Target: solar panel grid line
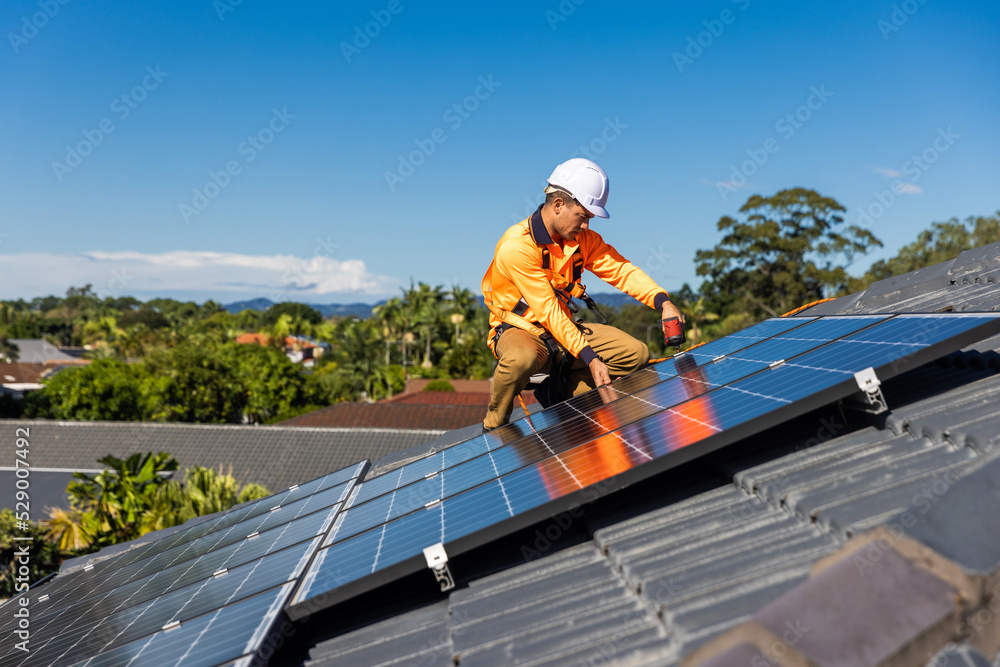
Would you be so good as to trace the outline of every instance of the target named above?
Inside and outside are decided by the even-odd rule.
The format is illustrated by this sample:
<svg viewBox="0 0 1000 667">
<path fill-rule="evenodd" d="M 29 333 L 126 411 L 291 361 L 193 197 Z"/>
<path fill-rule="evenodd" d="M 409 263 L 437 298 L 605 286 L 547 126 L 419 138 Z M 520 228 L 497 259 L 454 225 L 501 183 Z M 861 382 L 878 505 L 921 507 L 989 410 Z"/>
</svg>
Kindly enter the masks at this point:
<svg viewBox="0 0 1000 667">
<path fill-rule="evenodd" d="M 528 526 L 578 503 L 590 500 L 680 464 L 857 391 L 856 381 L 847 375 L 872 365 L 882 380 L 930 361 L 952 350 L 1000 332 L 1000 319 L 993 313 L 961 322 L 944 317 L 935 321 L 919 316 L 825 318 L 832 329 L 845 329 L 816 349 L 806 349 L 788 357 L 801 361 L 764 368 L 675 407 L 679 410 L 712 407 L 713 400 L 723 409 L 719 422 L 724 428 L 706 435 L 667 410 L 623 427 L 622 435 L 661 450 L 654 461 L 610 474 L 601 467 L 597 440 L 609 441 L 608 434 L 578 446 L 556 462 L 550 458 L 486 482 L 441 503 L 454 510 L 476 506 L 470 499 L 484 496 L 505 479 L 509 498 L 517 503 L 514 509 L 518 514 L 482 528 L 482 516 L 466 515 L 469 527 L 453 526 L 445 535 L 449 555 L 459 555 L 489 541 L 494 536 Z M 320 550 L 313 564 L 342 563 L 336 578 L 321 570 L 306 572 L 287 610 L 294 617 L 300 604 L 308 602 L 320 590 L 327 605 L 334 604 L 395 577 L 422 569 L 419 547 L 427 546 L 427 521 L 418 511 L 379 528 L 385 536 L 380 558 L 385 565 L 373 576 L 361 577 L 358 564 L 365 564 L 370 531 Z M 580 475 L 591 473 L 600 483 L 552 497 L 566 460 L 574 460 L 573 470 Z M 575 488 L 568 476 L 564 488 Z M 503 506 L 497 489 L 496 506 Z M 886 337 L 900 335 L 896 341 Z"/>
<path fill-rule="evenodd" d="M 737 358 L 732 356 L 721 359 L 711 353 L 705 356 L 707 361 L 706 366 L 691 369 L 685 372 L 682 381 L 675 377 L 664 381 L 633 396 L 626 396 L 623 400 L 616 403 L 610 401 L 611 409 L 618 408 L 622 410 L 613 421 L 621 424 L 643 418 L 653 413 L 649 410 L 637 412 L 629 412 L 628 400 L 637 399 L 656 409 L 666 409 L 666 406 L 645 399 L 639 394 L 658 392 L 676 382 L 687 382 L 697 378 L 692 374 L 696 372 L 704 374 L 710 373 L 724 363 L 725 367 L 730 368 L 736 363 Z M 537 433 L 533 436 L 540 438 L 546 452 L 550 455 L 556 455 L 562 450 L 567 440 L 573 441 L 580 437 L 595 437 L 595 433 L 582 432 L 577 428 L 582 421 L 596 422 L 589 414 L 581 418 L 577 412 L 577 418 L 570 420 L 563 424 L 560 433 L 564 444 L 557 447 L 552 446 L 551 440 L 547 441 Z M 336 535 L 331 535 L 324 546 L 331 544 L 337 540 L 346 538 L 379 523 L 376 517 L 372 516 L 367 521 L 358 513 L 368 513 L 368 509 L 357 505 L 346 513 L 341 526 L 351 525 L 353 529 L 346 532 L 339 530 Z M 865 326 L 870 326 L 885 319 L 885 315 L 865 318 L 848 318 L 844 320 L 831 319 L 827 321 L 838 331 L 853 331 Z M 741 370 L 724 382 L 720 383 L 710 383 L 705 387 L 717 387 L 736 379 L 767 367 L 771 362 L 782 355 L 775 353 L 775 357 L 755 362 L 757 366 Z M 520 465 L 528 465 L 532 462 L 526 454 L 531 447 L 530 437 L 519 440 L 515 443 L 506 445 L 504 451 L 508 451 L 513 447 L 517 447 L 521 456 Z M 397 515 L 410 511 L 419 510 L 426 502 L 420 498 L 421 492 L 411 493 L 417 501 L 394 505 Z M 390 493 L 397 494 L 404 488 L 420 487 L 421 479 L 416 482 L 396 489 Z M 447 476 L 449 471 L 454 472 L 463 466 L 474 464 L 475 460 L 438 473 Z M 691 398 L 692 394 L 688 389 L 687 394 L 680 397 L 684 399 Z M 683 418 L 695 420 L 693 416 L 681 414 Z M 541 453 L 535 453 L 534 460 L 540 459 Z M 712 429 L 711 425 L 702 422 L 702 426 Z M 596 394 L 607 391 L 607 388 L 601 388 Z M 496 459 L 491 457 L 492 463 L 496 464 Z M 604 409 L 602 406 L 595 414 Z M 375 502 L 377 499 L 365 502 Z M 389 518 L 393 518 L 390 511 Z M 614 429 L 601 429 L 607 431 Z M 625 407 L 621 408 L 624 401 Z M 501 472 L 509 472 L 508 469 Z M 615 392 L 622 393 L 616 389 Z"/>
<path fill-rule="evenodd" d="M 628 446 L 649 460 L 653 458 L 648 454 L 638 449 L 626 439 L 615 431 L 608 431 L 608 433 L 615 436 Z M 585 413 L 581 413 L 581 415 L 592 422 L 600 428 L 605 428 L 605 427 Z M 497 476 L 498 482 L 500 479 L 499 473 Z M 654 406 L 658 408 L 663 406 Z"/>
</svg>

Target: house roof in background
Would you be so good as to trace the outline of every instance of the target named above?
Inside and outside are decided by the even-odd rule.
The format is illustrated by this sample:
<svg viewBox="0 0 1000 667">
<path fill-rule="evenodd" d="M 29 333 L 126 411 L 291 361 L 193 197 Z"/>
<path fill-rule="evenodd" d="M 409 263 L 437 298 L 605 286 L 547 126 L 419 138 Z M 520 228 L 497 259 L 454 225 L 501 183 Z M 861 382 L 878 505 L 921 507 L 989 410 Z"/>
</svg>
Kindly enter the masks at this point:
<svg viewBox="0 0 1000 667">
<path fill-rule="evenodd" d="M 12 339 L 8 341 L 18 347 L 18 356 L 17 361 L 21 363 L 80 363 L 80 359 L 64 352 L 54 345 L 43 339 Z"/>
<path fill-rule="evenodd" d="M 0 384 L 6 385 L 11 384 L 37 384 L 45 372 L 49 367 L 41 363 L 26 363 L 19 362 L 15 363 L 0 363 Z"/>
<path fill-rule="evenodd" d="M 449 384 L 451 384 L 456 393 L 463 393 L 467 392 L 476 393 L 491 393 L 491 380 L 468 380 L 448 379 Z M 411 378 L 407 380 L 403 394 L 408 394 L 425 391 L 428 384 L 434 381 L 433 379 L 423 378 Z"/>
<path fill-rule="evenodd" d="M 284 427 L 416 429 L 442 431 L 456 429 L 475 423 L 481 424 L 485 414 L 485 407 L 481 405 L 444 405 L 377 403 L 372 404 L 346 403 L 337 404 L 283 421 L 278 424 Z"/>
</svg>

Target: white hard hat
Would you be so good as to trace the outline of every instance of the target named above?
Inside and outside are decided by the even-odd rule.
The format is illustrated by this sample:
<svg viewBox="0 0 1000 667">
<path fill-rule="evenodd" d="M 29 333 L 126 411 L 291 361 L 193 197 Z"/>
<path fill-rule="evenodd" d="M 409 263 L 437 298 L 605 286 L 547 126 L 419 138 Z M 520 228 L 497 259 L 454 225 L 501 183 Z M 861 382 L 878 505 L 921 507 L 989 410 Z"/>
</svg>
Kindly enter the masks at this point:
<svg viewBox="0 0 1000 667">
<path fill-rule="evenodd" d="M 596 216 L 603 218 L 609 218 L 609 214 L 604 207 L 607 202 L 609 191 L 609 180 L 604 170 L 594 162 L 583 158 L 573 158 L 557 166 L 548 180 L 550 186 L 563 190 L 571 195 L 585 208 Z"/>
</svg>

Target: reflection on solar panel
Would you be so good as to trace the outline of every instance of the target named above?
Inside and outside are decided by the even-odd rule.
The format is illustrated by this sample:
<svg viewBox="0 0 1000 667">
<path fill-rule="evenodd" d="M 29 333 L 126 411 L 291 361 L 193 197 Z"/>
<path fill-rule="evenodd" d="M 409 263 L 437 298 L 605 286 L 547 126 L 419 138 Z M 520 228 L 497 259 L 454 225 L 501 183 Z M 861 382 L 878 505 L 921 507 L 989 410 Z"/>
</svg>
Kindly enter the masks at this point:
<svg viewBox="0 0 1000 667">
<path fill-rule="evenodd" d="M 56 578 L 52 583 L 31 591 L 31 651 L 27 654 L 8 645 L 0 657 L 0 666 L 59 665 L 191 664 L 212 665 L 236 661 L 257 651 L 275 623 L 299 576 L 315 553 L 341 507 L 369 465 L 363 462 L 262 500 L 249 503 L 99 563 L 93 567 Z M 5 614 L 3 631 L 13 630 Z"/>
<path fill-rule="evenodd" d="M 855 373 L 872 367 L 882 380 L 1000 331 L 1000 316 L 992 314 L 857 316 L 771 320 L 675 357 L 605 388 L 589 393 L 361 484 L 340 515 L 293 597 L 287 613 L 294 618 L 336 603 L 426 566 L 424 549 L 440 543 L 452 557 L 508 533 L 680 464 L 786 420 L 860 391 Z"/>
</svg>

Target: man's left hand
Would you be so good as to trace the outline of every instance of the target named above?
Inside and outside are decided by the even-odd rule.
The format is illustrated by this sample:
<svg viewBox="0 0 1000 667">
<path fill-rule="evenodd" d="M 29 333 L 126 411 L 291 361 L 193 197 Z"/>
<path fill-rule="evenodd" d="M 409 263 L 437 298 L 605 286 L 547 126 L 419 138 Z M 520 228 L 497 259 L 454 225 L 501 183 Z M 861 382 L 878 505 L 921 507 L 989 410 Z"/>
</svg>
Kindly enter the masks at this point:
<svg viewBox="0 0 1000 667">
<path fill-rule="evenodd" d="M 675 317 L 679 318 L 681 324 L 685 324 L 685 317 L 672 302 L 668 300 L 663 303 L 662 308 L 662 319 L 667 319 Z"/>
</svg>

